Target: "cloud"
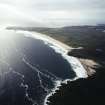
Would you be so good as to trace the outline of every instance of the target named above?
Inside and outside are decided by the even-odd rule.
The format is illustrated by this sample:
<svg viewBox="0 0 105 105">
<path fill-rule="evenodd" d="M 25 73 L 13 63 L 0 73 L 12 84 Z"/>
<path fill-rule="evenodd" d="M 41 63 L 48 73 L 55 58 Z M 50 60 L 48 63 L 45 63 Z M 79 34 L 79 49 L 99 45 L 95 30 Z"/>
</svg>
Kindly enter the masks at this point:
<svg viewBox="0 0 105 105">
<path fill-rule="evenodd" d="M 29 14 L 24 11 L 21 11 L 21 9 L 18 9 L 18 8 L 11 5 L 5 4 L 0 4 L 0 25 L 22 25 L 26 26 L 24 25 L 29 26 L 44 26 L 42 20 L 39 19 L 32 16 L 33 15 L 27 15 Z"/>
<path fill-rule="evenodd" d="M 105 19 L 105 8 L 104 3 L 105 5 L 105 0 L 102 1 L 102 2 L 99 0 L 0 0 L 0 13 L 2 14 L 0 18 L 0 23 L 6 23 L 6 22 L 10 23 L 19 24 L 30 25 L 34 26 L 35 24 L 37 27 L 39 23 L 39 26 L 54 26 L 52 27 L 61 26 L 69 25 L 84 24 L 94 24 L 103 23 L 105 22 L 104 17 Z M 4 16 L 3 14 L 4 12 Z"/>
</svg>

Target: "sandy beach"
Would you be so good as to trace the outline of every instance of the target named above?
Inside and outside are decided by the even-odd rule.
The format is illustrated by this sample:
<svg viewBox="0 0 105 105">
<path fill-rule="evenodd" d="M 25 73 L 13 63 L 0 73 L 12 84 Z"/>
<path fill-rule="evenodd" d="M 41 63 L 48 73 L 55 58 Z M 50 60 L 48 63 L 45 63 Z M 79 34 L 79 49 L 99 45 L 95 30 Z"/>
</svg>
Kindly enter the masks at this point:
<svg viewBox="0 0 105 105">
<path fill-rule="evenodd" d="M 60 41 L 53 38 L 44 34 L 38 33 L 37 33 L 41 39 L 41 37 L 42 37 L 47 41 L 54 44 L 55 45 L 63 49 L 68 52 L 69 51 L 72 49 L 73 49 L 73 48 L 69 46 L 62 42 L 60 42 Z M 31 33 L 36 34 L 34 32 Z"/>
</svg>

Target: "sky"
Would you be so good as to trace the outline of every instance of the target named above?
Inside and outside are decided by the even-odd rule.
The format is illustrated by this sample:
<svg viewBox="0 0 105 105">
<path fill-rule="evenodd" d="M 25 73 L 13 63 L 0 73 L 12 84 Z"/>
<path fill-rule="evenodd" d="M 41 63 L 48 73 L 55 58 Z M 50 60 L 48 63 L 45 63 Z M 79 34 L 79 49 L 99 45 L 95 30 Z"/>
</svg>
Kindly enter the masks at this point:
<svg viewBox="0 0 105 105">
<path fill-rule="evenodd" d="M 75 25 L 92 25 L 101 24 L 105 23 L 105 0 L 0 0 L 0 26 L 6 25 L 10 25 L 27 26 L 33 26 L 37 27 L 37 26 L 41 27 L 45 26 L 46 27 L 59 27 Z"/>
</svg>

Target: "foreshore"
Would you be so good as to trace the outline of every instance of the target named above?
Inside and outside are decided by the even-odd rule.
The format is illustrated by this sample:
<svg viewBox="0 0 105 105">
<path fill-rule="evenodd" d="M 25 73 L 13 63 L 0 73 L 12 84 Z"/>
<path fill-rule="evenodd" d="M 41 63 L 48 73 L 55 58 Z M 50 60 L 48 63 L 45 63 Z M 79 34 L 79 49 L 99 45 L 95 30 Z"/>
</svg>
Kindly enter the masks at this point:
<svg viewBox="0 0 105 105">
<path fill-rule="evenodd" d="M 52 43 L 58 47 L 61 47 L 59 48 L 63 49 L 68 52 L 72 49 L 73 49 L 73 48 L 69 46 L 62 42 L 60 42 L 60 41 L 53 38 L 44 34 L 38 33 L 36 34 L 38 34 L 40 39 L 44 39 L 46 41 L 50 43 Z M 34 34 L 35 34 L 35 32 L 31 32 Z"/>
</svg>

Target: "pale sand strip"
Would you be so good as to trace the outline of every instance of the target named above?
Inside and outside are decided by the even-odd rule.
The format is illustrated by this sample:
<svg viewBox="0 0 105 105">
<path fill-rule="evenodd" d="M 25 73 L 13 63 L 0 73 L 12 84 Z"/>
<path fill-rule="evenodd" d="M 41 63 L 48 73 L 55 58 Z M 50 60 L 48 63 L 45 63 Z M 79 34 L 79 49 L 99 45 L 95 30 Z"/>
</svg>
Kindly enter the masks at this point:
<svg viewBox="0 0 105 105">
<path fill-rule="evenodd" d="M 73 48 L 69 46 L 62 42 L 60 42 L 60 41 L 53 38 L 44 34 L 38 33 L 37 34 L 42 37 L 47 41 L 54 44 L 59 47 L 65 50 L 66 51 L 70 51 L 72 48 L 73 50 Z M 31 33 L 35 34 L 37 33 L 33 32 Z"/>
<path fill-rule="evenodd" d="M 74 49 L 82 49 L 82 47 L 74 48 L 58 40 L 54 39 L 54 38 L 49 36 L 45 34 L 43 34 L 36 32 L 30 32 L 35 35 L 35 34 L 39 35 L 39 38 L 42 39 L 42 38 L 48 42 L 52 43 L 58 47 L 66 51 L 67 54 L 68 52 L 73 50 Z"/>
</svg>

